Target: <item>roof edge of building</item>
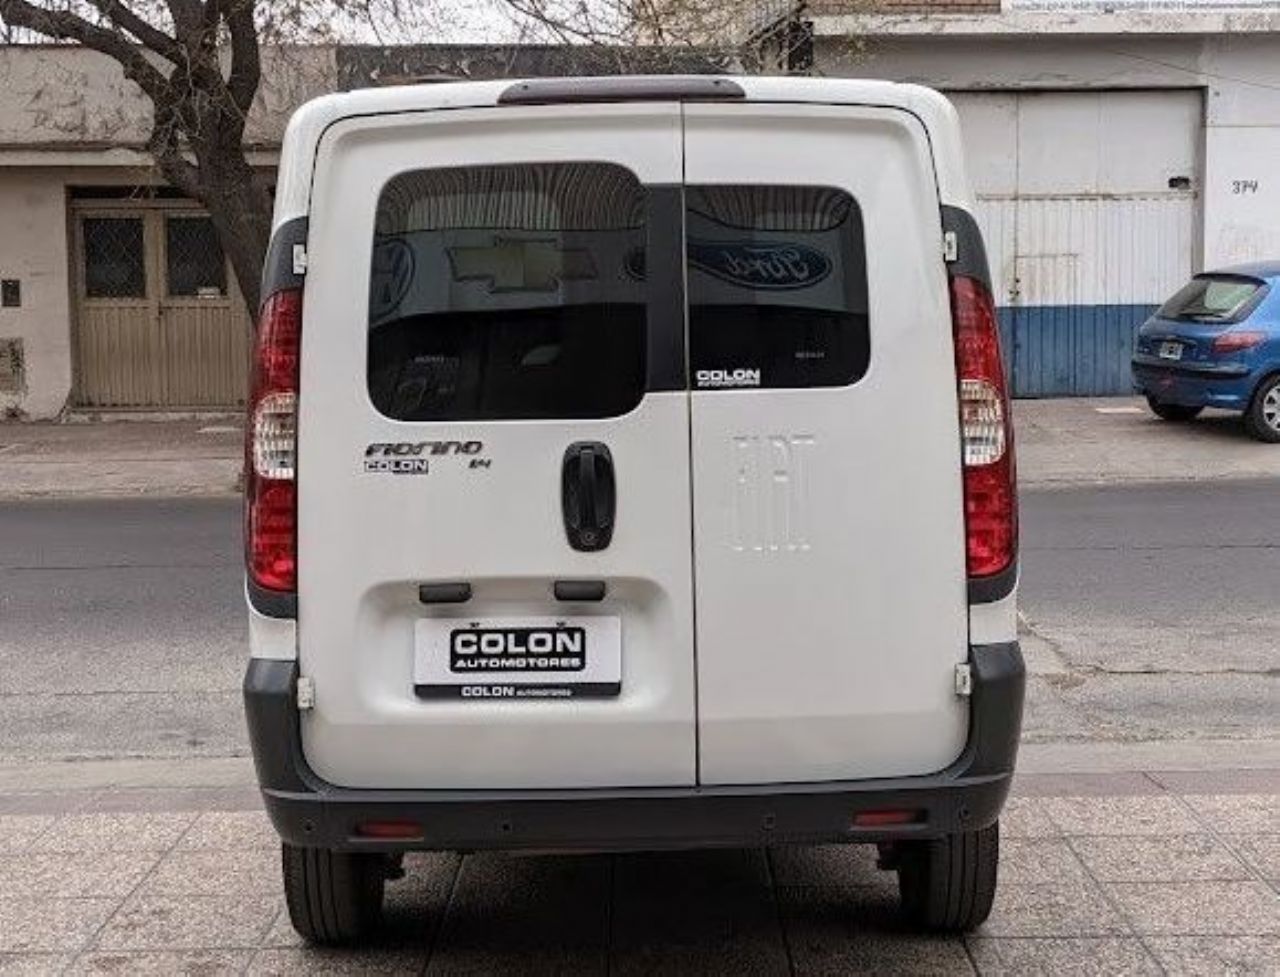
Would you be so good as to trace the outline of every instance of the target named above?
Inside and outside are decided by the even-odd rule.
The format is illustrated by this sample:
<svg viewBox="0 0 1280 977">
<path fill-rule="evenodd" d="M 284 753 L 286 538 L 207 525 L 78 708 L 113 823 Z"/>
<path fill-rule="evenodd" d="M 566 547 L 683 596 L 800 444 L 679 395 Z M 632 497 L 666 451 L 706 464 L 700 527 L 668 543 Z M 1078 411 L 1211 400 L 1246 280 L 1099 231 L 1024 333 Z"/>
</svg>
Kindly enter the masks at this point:
<svg viewBox="0 0 1280 977">
<path fill-rule="evenodd" d="M 922 13 L 813 13 L 814 32 L 819 37 L 861 36 L 866 37 L 974 37 L 1050 35 L 1067 36 L 1106 36 L 1118 34 L 1160 36 L 1182 36 L 1240 34 L 1280 34 L 1280 11 L 1270 5 L 1265 9 L 1203 10 L 1190 12 L 1184 9 L 1096 12 L 1056 10 L 1007 11 L 999 13 L 944 12 Z"/>
</svg>

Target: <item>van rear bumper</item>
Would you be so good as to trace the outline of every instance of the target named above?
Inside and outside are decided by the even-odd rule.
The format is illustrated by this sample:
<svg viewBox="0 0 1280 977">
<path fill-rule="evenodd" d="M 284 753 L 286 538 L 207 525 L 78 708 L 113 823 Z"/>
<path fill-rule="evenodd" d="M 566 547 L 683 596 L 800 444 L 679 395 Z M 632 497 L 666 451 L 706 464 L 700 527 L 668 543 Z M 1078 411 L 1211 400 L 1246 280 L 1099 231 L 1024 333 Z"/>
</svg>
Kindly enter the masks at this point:
<svg viewBox="0 0 1280 977">
<path fill-rule="evenodd" d="M 926 838 L 986 826 L 996 819 L 1010 788 L 1020 732 L 1025 679 L 1023 659 L 1017 642 L 972 647 L 971 731 L 964 752 L 950 767 L 933 775 L 838 782 L 701 787 L 494 791 L 349 789 L 328 784 L 311 772 L 302 754 L 295 687 L 296 662 L 253 659 L 244 684 L 247 720 L 258 778 L 270 818 L 282 839 L 294 845 L 350 850 L 630 850 L 752 846 L 815 842 L 869 842 Z M 377 821 L 411 822 L 421 829 L 412 837 L 390 840 L 366 837 L 358 826 Z M 889 826 L 855 826 L 856 813 L 913 811 L 911 823 Z"/>
</svg>

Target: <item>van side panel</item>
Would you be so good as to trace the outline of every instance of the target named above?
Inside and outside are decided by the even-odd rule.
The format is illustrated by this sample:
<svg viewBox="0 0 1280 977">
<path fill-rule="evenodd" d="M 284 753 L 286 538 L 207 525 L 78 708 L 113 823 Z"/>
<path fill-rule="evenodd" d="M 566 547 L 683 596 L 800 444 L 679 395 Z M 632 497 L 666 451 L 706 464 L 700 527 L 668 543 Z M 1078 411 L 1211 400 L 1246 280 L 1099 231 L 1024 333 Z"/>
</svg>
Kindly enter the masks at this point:
<svg viewBox="0 0 1280 977">
<path fill-rule="evenodd" d="M 961 753 L 968 729 L 968 703 L 955 693 L 955 666 L 968 658 L 961 473 L 953 348 L 936 184 L 927 133 L 916 117 L 901 110 L 814 105 L 685 105 L 685 175 L 688 185 L 793 184 L 842 190 L 857 202 L 864 227 L 870 358 L 865 374 L 850 384 L 790 389 L 761 389 L 697 389 L 691 394 L 700 773 L 704 785 L 812 781 L 923 774 L 943 769 Z M 827 356 L 818 348 L 795 356 Z"/>
</svg>

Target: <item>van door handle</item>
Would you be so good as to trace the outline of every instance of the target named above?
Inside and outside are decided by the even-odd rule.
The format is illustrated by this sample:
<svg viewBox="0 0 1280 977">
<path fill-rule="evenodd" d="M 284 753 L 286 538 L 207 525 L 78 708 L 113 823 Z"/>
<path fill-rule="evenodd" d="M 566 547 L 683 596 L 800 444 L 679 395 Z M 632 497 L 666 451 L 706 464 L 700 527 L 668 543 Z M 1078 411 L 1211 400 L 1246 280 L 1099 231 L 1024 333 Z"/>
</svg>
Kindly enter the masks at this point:
<svg viewBox="0 0 1280 977">
<path fill-rule="evenodd" d="M 607 446 L 598 442 L 577 442 L 566 448 L 562 466 L 562 509 L 567 538 L 571 547 L 581 552 L 593 552 L 605 549 L 611 543 L 616 507 L 616 486 L 612 456 Z"/>
</svg>

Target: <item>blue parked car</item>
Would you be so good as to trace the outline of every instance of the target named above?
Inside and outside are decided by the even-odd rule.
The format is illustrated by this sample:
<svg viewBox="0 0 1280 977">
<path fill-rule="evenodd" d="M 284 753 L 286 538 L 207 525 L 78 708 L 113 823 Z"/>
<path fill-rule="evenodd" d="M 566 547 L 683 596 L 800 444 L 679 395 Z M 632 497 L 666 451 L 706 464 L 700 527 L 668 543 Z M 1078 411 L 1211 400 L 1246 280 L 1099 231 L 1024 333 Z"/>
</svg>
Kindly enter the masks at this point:
<svg viewBox="0 0 1280 977">
<path fill-rule="evenodd" d="M 1233 266 L 1196 275 L 1139 328 L 1132 365 L 1135 387 L 1144 394 L 1154 414 L 1168 421 L 1190 421 L 1207 406 L 1242 412 L 1247 430 L 1260 441 L 1280 442 L 1280 260 Z"/>
</svg>

